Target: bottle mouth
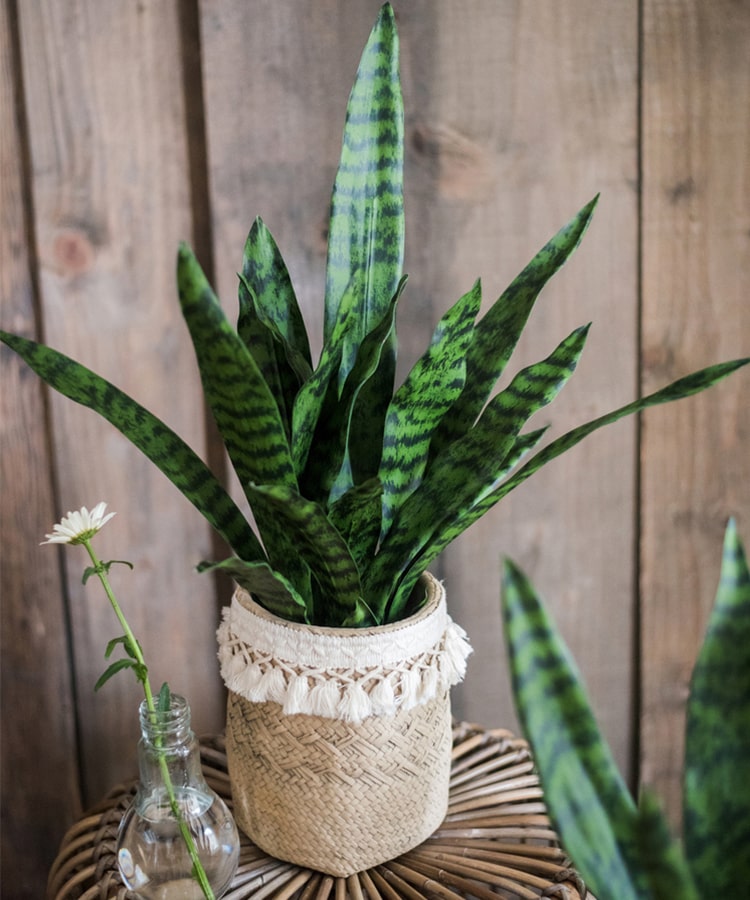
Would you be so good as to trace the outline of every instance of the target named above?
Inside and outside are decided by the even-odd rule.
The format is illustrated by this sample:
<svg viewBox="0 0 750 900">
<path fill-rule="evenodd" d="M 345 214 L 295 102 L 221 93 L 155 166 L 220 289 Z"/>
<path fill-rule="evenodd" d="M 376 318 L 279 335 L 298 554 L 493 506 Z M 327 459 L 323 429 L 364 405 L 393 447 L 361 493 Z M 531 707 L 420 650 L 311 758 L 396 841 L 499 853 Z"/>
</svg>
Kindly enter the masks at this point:
<svg viewBox="0 0 750 900">
<path fill-rule="evenodd" d="M 142 701 L 139 707 L 140 724 L 143 736 L 149 739 L 156 737 L 166 737 L 187 731 L 190 727 L 191 715 L 189 706 L 185 698 L 177 694 L 171 694 L 169 698 L 169 707 L 165 709 L 160 707 L 157 701 L 155 710 L 150 710 L 146 701 Z"/>
</svg>

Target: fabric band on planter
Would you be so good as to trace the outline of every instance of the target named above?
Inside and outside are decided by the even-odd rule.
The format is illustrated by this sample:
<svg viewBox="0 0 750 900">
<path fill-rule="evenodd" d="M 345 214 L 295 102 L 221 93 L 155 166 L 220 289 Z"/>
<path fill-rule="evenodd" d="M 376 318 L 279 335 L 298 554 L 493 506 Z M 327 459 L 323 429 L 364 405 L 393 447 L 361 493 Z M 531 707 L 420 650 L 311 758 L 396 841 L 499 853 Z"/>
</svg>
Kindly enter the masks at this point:
<svg viewBox="0 0 750 900">
<path fill-rule="evenodd" d="M 323 628 L 280 620 L 255 603 L 247 592 L 238 588 L 218 630 L 220 671 L 228 689 L 253 702 L 276 701 L 287 715 L 302 713 L 357 723 L 372 716 L 393 715 L 397 709 L 409 709 L 424 703 L 463 679 L 471 649 L 464 630 L 452 621 L 446 610 L 445 596 L 438 582 L 429 581 L 427 602 L 419 614 L 405 621 L 368 629 Z"/>
</svg>

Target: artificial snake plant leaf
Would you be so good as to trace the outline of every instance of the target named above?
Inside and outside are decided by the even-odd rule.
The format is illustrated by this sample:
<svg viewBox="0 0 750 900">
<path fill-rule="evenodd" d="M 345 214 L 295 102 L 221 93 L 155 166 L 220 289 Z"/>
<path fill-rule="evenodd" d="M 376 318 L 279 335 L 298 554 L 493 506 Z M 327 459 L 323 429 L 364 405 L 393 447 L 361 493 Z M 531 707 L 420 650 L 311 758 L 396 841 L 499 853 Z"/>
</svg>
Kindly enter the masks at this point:
<svg viewBox="0 0 750 900">
<path fill-rule="evenodd" d="M 177 275 L 180 303 L 194 346 L 205 394 L 242 487 L 247 495 L 247 486 L 254 482 L 297 485 L 286 433 L 277 404 L 252 356 L 228 321 L 195 256 L 187 245 L 182 244 L 178 256 Z"/>
<path fill-rule="evenodd" d="M 423 546 L 411 557 L 400 578 L 394 580 L 394 587 L 384 621 L 395 621 L 402 617 L 411 596 L 412 591 L 420 576 L 447 546 L 473 523 L 476 517 L 472 514 L 474 507 L 484 499 L 481 495 L 470 507 L 454 509 L 449 516 L 436 520 L 431 536 Z M 495 477 L 491 483 L 496 483 L 503 479 L 539 442 L 547 431 L 546 427 L 518 436 L 509 453 L 505 456 Z"/>
<path fill-rule="evenodd" d="M 261 219 L 257 218 L 250 231 L 244 249 L 242 276 L 253 291 L 261 312 L 273 323 L 294 357 L 302 359 L 311 371 L 312 361 L 307 332 L 287 268 L 279 249 L 270 232 Z"/>
<path fill-rule="evenodd" d="M 321 591 L 314 599 L 314 621 L 319 624 L 352 627 L 371 621 L 369 610 L 363 604 L 358 570 L 344 539 L 328 520 L 323 506 L 302 496 L 293 489 L 279 485 L 263 486 L 255 485 L 251 487 L 253 508 L 264 508 L 275 514 L 293 535 L 297 551 L 307 564 Z"/>
<path fill-rule="evenodd" d="M 466 372 L 466 349 L 471 339 L 475 319 L 481 305 L 481 287 L 478 281 L 439 321 L 428 349 L 416 363 L 391 400 L 386 413 L 382 447 L 382 457 L 378 477 L 383 486 L 383 503 L 381 541 L 390 528 L 396 514 L 406 498 L 418 487 L 426 467 L 432 438 L 437 426 L 463 389 Z"/>
<path fill-rule="evenodd" d="M 697 900 L 717 896 L 733 896 L 717 894 L 712 891 L 706 894 L 699 894 L 684 855 L 678 843 L 672 838 L 668 822 L 663 814 L 657 799 L 649 790 L 644 790 L 639 799 L 636 841 L 639 868 L 643 871 L 650 890 L 649 897 L 653 900 Z"/>
<path fill-rule="evenodd" d="M 291 440 L 291 421 L 294 398 L 301 383 L 287 364 L 273 332 L 261 318 L 257 310 L 257 301 L 245 280 L 241 278 L 238 289 L 239 311 L 237 326 L 237 333 L 254 360 L 277 405 L 287 438 Z"/>
<path fill-rule="evenodd" d="M 736 523 L 732 519 L 725 532 L 720 579 L 705 638 L 693 671 L 687 711 L 684 794 L 684 836 L 686 852 L 694 878 L 703 897 L 741 896 L 750 882 L 750 854 L 747 849 L 750 838 L 750 573 L 744 548 L 737 531 Z"/>
<path fill-rule="evenodd" d="M 392 600 L 388 594 L 400 581 L 410 562 L 434 536 L 439 522 L 451 522 L 460 514 L 476 505 L 508 470 L 504 460 L 512 453 L 519 432 L 531 415 L 552 401 L 574 372 L 588 333 L 588 325 L 574 330 L 546 359 L 519 371 L 507 388 L 492 398 L 476 425 L 463 437 L 446 446 L 442 453 L 431 463 L 420 484 L 397 511 L 392 527 L 383 540 L 376 558 L 364 578 L 367 597 L 380 597 L 391 606 Z"/>
<path fill-rule="evenodd" d="M 231 577 L 242 587 L 254 596 L 257 602 L 270 612 L 285 620 L 311 624 L 310 612 L 304 598 L 298 594 L 293 584 L 281 573 L 274 570 L 267 562 L 249 563 L 236 557 L 231 557 L 217 562 L 203 562 L 197 567 L 200 572 L 209 572 L 220 571 Z"/>
<path fill-rule="evenodd" d="M 435 456 L 446 444 L 466 433 L 476 420 L 495 385 L 503 372 L 527 321 L 539 294 L 547 282 L 563 265 L 576 249 L 589 225 L 598 201 L 598 194 L 572 218 L 537 254 L 476 324 L 467 357 L 466 383 L 460 396 L 442 423 L 434 440 L 431 455 Z"/>
<path fill-rule="evenodd" d="M 261 560 L 266 556 L 255 534 L 237 506 L 205 464 L 189 446 L 159 419 L 119 389 L 87 368 L 59 352 L 30 340 L 1 331 L 0 339 L 23 358 L 30 367 L 49 385 L 67 398 L 95 411 L 121 431 L 185 496 L 243 560 Z"/>
<path fill-rule="evenodd" d="M 392 8 L 386 3 L 382 8 L 364 49 L 348 103 L 340 161 L 332 192 L 326 275 L 324 334 L 326 340 L 332 335 L 339 312 L 340 303 L 354 272 L 361 269 L 364 273 L 364 289 L 359 298 L 355 328 L 347 335 L 343 349 L 339 382 L 341 387 L 355 362 L 357 349 L 362 340 L 382 318 L 397 288 L 401 275 L 404 247 L 403 178 L 403 106 L 398 68 L 398 37 Z M 395 346 L 394 342 L 380 364 L 387 370 L 394 368 Z"/>
<path fill-rule="evenodd" d="M 477 505 L 475 518 L 479 518 L 493 505 L 522 483 L 543 466 L 577 444 L 587 436 L 600 428 L 613 423 L 626 416 L 637 413 L 652 407 L 694 395 L 719 382 L 735 371 L 750 363 L 750 356 L 713 365 L 690 374 L 649 395 L 601 416 L 566 433 L 548 444 L 534 456 L 498 489 L 487 496 L 482 505 Z"/>
<path fill-rule="evenodd" d="M 329 493 L 328 503 L 334 502 L 354 486 L 355 482 L 365 483 L 376 455 L 379 462 L 385 413 L 390 392 L 383 394 L 382 398 L 377 398 L 370 393 L 362 400 L 362 394 L 379 371 L 383 348 L 395 332 L 396 309 L 401 288 L 393 298 L 382 320 L 363 340 L 359 347 L 356 361 L 347 378 L 342 392 L 329 412 L 325 407 L 320 423 L 330 435 L 322 441 L 329 449 L 326 474 L 321 476 L 321 482 Z"/>
<path fill-rule="evenodd" d="M 644 875 L 638 871 L 636 840 L 638 812 L 597 726 L 574 662 L 527 577 L 510 561 L 505 561 L 502 606 L 515 703 L 525 733 L 532 746 L 549 811 L 562 843 L 597 900 L 642 900 L 648 896 Z"/>
<path fill-rule="evenodd" d="M 312 366 L 308 337 L 289 274 L 280 252 L 270 233 L 259 217 L 252 226 L 244 247 L 242 271 L 240 275 L 238 333 L 255 360 L 278 404 L 288 437 L 291 435 L 291 423 L 294 401 L 299 388 L 312 374 Z"/>
<path fill-rule="evenodd" d="M 349 443 L 352 438 L 352 422 L 355 408 L 360 392 L 377 370 L 383 346 L 395 328 L 395 311 L 398 298 L 398 294 L 392 300 L 384 317 L 360 344 L 355 363 L 341 391 L 332 389 L 336 386 L 333 381 L 324 399 L 313 441 L 316 451 L 323 447 L 325 452 L 317 452 L 310 459 L 304 474 L 304 485 L 315 485 L 320 497 L 327 505 L 335 501 L 354 485 L 354 473 L 352 469 Z M 377 415 L 378 404 L 375 409 L 368 408 L 368 420 L 358 424 L 358 429 L 364 428 L 366 437 L 371 444 L 379 444 L 383 441 L 377 430 L 378 426 Z"/>
<path fill-rule="evenodd" d="M 380 531 L 382 486 L 376 477 L 351 488 L 332 504 L 328 511 L 328 519 L 345 541 L 359 570 L 362 571 L 375 553 Z"/>
<path fill-rule="evenodd" d="M 316 454 L 328 454 L 329 448 L 314 440 L 315 432 L 321 422 L 321 416 L 327 396 L 331 404 L 338 398 L 339 392 L 337 377 L 340 366 L 344 341 L 350 329 L 354 327 L 358 299 L 363 283 L 363 273 L 359 269 L 353 275 L 341 301 L 338 318 L 332 333 L 324 342 L 318 363 L 314 371 L 299 391 L 294 404 L 291 449 L 293 461 L 301 483 L 308 482 L 303 473 L 308 461 L 311 446 L 315 444 Z M 314 495 L 318 496 L 323 493 L 315 486 Z"/>
<path fill-rule="evenodd" d="M 403 275 L 381 323 L 363 339 L 355 364 L 345 384 L 345 392 L 349 389 L 350 381 L 354 388 L 346 441 L 346 460 L 351 470 L 351 482 L 357 485 L 376 477 L 380 466 L 385 418 L 388 405 L 393 394 L 395 371 L 395 356 L 392 352 L 396 339 L 396 308 L 408 278 Z M 337 497 L 341 492 L 341 480 L 337 479 L 335 490 Z M 367 361 L 371 349 L 374 353 L 372 360 Z M 386 329 L 384 334 L 380 331 L 381 327 Z"/>
</svg>

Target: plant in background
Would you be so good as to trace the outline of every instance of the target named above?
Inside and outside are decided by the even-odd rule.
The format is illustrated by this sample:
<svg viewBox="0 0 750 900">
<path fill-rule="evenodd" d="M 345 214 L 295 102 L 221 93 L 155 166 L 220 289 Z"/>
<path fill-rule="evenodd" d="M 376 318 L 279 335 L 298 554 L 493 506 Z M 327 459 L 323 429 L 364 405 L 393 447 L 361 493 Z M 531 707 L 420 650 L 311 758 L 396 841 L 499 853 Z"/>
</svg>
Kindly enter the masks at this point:
<svg viewBox="0 0 750 900">
<path fill-rule="evenodd" d="M 132 568 L 132 564 L 123 560 L 113 560 L 106 562 L 99 559 L 92 546 L 91 540 L 116 513 L 105 513 L 107 503 L 101 502 L 90 511 L 84 506 L 78 511 L 71 512 L 53 527 L 53 532 L 46 535 L 47 540 L 43 544 L 59 544 L 82 545 L 86 550 L 93 565 L 86 568 L 82 580 L 85 585 L 91 576 L 96 576 L 100 581 L 119 623 L 123 630 L 123 634 L 111 640 L 106 647 L 105 656 L 108 660 L 118 645 L 124 650 L 125 656 L 112 662 L 98 680 L 95 686 L 96 691 L 116 673 L 125 669 L 132 669 L 143 690 L 149 716 L 156 725 L 165 719 L 170 711 L 171 697 L 168 685 L 164 683 L 156 699 L 152 690 L 142 649 L 123 613 L 110 584 L 107 573 L 114 564 L 122 564 Z M 171 812 L 177 822 L 193 868 L 193 875 L 206 900 L 214 900 L 215 896 L 201 861 L 195 841 L 178 800 L 165 753 L 157 751 L 162 778 L 164 783 Z"/>
<path fill-rule="evenodd" d="M 521 464 L 539 442 L 546 429 L 523 430 L 532 415 L 552 401 L 574 371 L 584 346 L 589 326 L 578 327 L 543 360 L 518 371 L 505 389 L 492 396 L 541 289 L 575 250 L 592 217 L 597 198 L 585 205 L 542 249 L 479 320 L 481 289 L 479 281 L 439 320 L 428 347 L 401 385 L 396 388 L 396 309 L 404 289 L 403 110 L 398 68 L 398 41 L 392 8 L 386 3 L 366 45 L 349 100 L 340 162 L 333 189 L 329 228 L 322 351 L 315 365 L 289 273 L 268 228 L 257 218 L 247 237 L 239 280 L 239 318 L 235 329 L 229 321 L 189 246 L 179 247 L 177 272 L 180 306 L 194 345 L 204 391 L 257 526 L 257 534 L 218 479 L 176 433 L 119 389 L 53 349 L 8 333 L 0 335 L 52 387 L 110 420 L 167 475 L 233 549 L 231 558 L 201 567 L 224 570 L 271 611 L 290 620 L 333 626 L 365 626 L 403 619 L 424 598 L 411 596 L 420 575 L 451 541 L 537 470 L 599 428 L 632 413 L 703 390 L 749 361 L 744 359 L 712 366 L 563 434 Z"/>
<path fill-rule="evenodd" d="M 687 711 L 684 794 L 684 852 L 672 837 L 654 794 L 644 789 L 637 804 L 630 794 L 597 727 L 577 668 L 529 580 L 509 561 L 505 569 L 503 607 L 516 704 L 526 734 L 532 746 L 550 814 L 567 852 L 598 900 L 695 900 L 746 896 L 750 877 L 750 650 L 750 573 L 745 553 L 733 520 L 726 529 L 720 580 L 705 639 L 692 675 Z"/>
</svg>

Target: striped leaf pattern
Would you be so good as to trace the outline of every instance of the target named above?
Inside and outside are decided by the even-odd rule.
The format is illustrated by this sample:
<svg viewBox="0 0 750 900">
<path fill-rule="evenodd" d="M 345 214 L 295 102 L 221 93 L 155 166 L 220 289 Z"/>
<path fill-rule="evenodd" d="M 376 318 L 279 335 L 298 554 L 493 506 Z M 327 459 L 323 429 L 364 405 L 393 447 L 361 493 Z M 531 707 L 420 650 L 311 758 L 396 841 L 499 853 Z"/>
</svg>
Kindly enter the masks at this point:
<svg viewBox="0 0 750 900">
<path fill-rule="evenodd" d="M 717 364 L 697 371 L 674 382 L 654 393 L 610 412 L 572 430 L 553 441 L 542 449 L 476 509 L 476 518 L 484 514 L 489 508 L 522 483 L 547 463 L 573 447 L 591 433 L 622 418 L 655 406 L 674 401 L 696 394 L 719 382 L 735 371 L 750 363 L 750 357 Z"/>
<path fill-rule="evenodd" d="M 332 193 L 326 277 L 324 338 L 328 339 L 334 330 L 342 297 L 355 270 L 364 271 L 364 289 L 359 299 L 355 327 L 347 336 L 342 356 L 341 386 L 355 361 L 358 345 L 382 318 L 401 278 L 404 246 L 403 179 L 403 108 L 398 67 L 398 41 L 393 10 L 385 3 L 363 52 L 348 104 L 340 162 Z M 395 347 L 394 341 L 381 365 L 392 370 Z"/>
<path fill-rule="evenodd" d="M 346 543 L 330 522 L 322 506 L 303 497 L 291 488 L 279 485 L 250 487 L 253 509 L 261 509 L 276 517 L 290 531 L 296 550 L 306 562 L 319 587 L 315 595 L 313 607 L 313 622 L 324 625 L 355 626 L 373 623 L 368 610 L 362 602 L 359 573 Z"/>
<path fill-rule="evenodd" d="M 276 401 L 251 355 L 227 319 L 192 251 L 184 243 L 179 251 L 177 275 L 180 303 L 195 349 L 205 394 L 242 487 L 247 492 L 248 485 L 254 482 L 296 484 L 287 438 Z"/>
<path fill-rule="evenodd" d="M 205 464 L 185 442 L 159 419 L 116 387 L 90 370 L 57 351 L 29 340 L 3 331 L 0 339 L 22 357 L 26 362 L 46 383 L 66 397 L 95 411 L 112 424 L 164 473 L 235 551 L 245 560 L 261 560 L 266 557 L 254 533 L 237 506 Z"/>
<path fill-rule="evenodd" d="M 644 789 L 639 797 L 637 829 L 635 840 L 638 857 L 638 865 L 651 892 L 647 896 L 656 900 L 698 900 L 730 895 L 717 894 L 713 892 L 699 894 L 681 847 L 673 840 L 668 823 L 657 799 L 650 790 Z"/>
<path fill-rule="evenodd" d="M 475 320 L 481 304 L 481 288 L 478 282 L 442 318 L 436 327 L 429 349 L 416 363 L 400 388 L 396 391 L 386 413 L 379 478 L 383 488 L 381 540 L 385 537 L 399 508 L 420 483 L 427 463 L 431 440 L 436 428 L 463 389 L 466 372 L 466 349 L 471 339 Z"/>
<path fill-rule="evenodd" d="M 406 609 L 412 591 L 420 576 L 449 544 L 471 524 L 476 520 L 475 508 L 484 501 L 485 495 L 492 490 L 488 486 L 471 505 L 456 509 L 435 523 L 433 532 L 425 544 L 409 561 L 394 588 L 385 617 L 390 621 L 398 619 L 402 610 Z M 487 481 L 489 485 L 499 483 L 530 451 L 534 449 L 547 431 L 547 427 L 519 435 L 508 454 L 500 461 L 498 470 L 493 481 Z"/>
<path fill-rule="evenodd" d="M 564 264 L 578 246 L 593 216 L 598 200 L 598 194 L 572 218 L 536 255 L 477 323 L 467 357 L 467 371 L 466 384 L 450 415 L 445 418 L 433 443 L 432 456 L 436 455 L 446 444 L 464 434 L 473 425 L 509 360 L 541 290 L 549 280 Z"/>
<path fill-rule="evenodd" d="M 498 473 L 506 471 L 505 459 L 512 450 L 518 434 L 529 417 L 552 400 L 573 373 L 585 343 L 588 327 L 581 327 L 569 335 L 548 358 L 519 372 L 507 388 L 491 400 L 477 424 L 462 438 L 451 443 L 430 466 L 421 484 L 402 504 L 372 566 L 364 578 L 367 598 L 377 597 L 379 602 L 390 603 L 390 598 L 383 595 L 389 586 L 394 587 L 414 556 L 418 555 L 433 536 L 438 523 L 453 520 L 461 511 L 472 508 L 497 481 Z"/>
<path fill-rule="evenodd" d="M 549 810 L 563 844 L 594 895 L 600 900 L 644 900 L 649 897 L 645 878 L 637 873 L 637 810 L 594 720 L 577 668 L 529 580 L 511 561 L 505 562 L 502 605 L 515 702 L 524 731 L 532 746 Z"/>
<path fill-rule="evenodd" d="M 750 577 L 747 558 L 734 521 L 730 521 L 725 533 L 720 579 L 704 642 L 693 671 L 687 714 L 684 795 L 684 836 L 686 852 L 695 879 L 703 897 L 739 897 L 747 893 L 750 877 Z"/>
<path fill-rule="evenodd" d="M 364 571 L 375 553 L 379 537 L 381 508 L 382 486 L 378 479 L 374 478 L 351 488 L 338 499 L 328 510 L 328 517 L 332 525 L 341 535 L 345 541 L 359 570 Z"/>
<path fill-rule="evenodd" d="M 258 304 L 260 315 L 275 326 L 276 332 L 282 340 L 289 356 L 304 363 L 310 373 L 312 362 L 308 336 L 288 270 L 278 247 L 270 232 L 261 219 L 257 218 L 250 231 L 244 249 L 242 275 L 252 290 Z"/>
<path fill-rule="evenodd" d="M 399 294 L 397 293 L 381 321 L 363 340 L 359 347 L 356 361 L 347 378 L 335 409 L 330 414 L 329 427 L 335 434 L 333 439 L 339 452 L 331 460 L 333 473 L 338 468 L 335 479 L 330 486 L 329 502 L 333 502 L 357 484 L 370 480 L 370 466 L 365 461 L 375 450 L 379 461 L 386 407 L 390 392 L 383 392 L 381 396 L 376 396 L 381 383 L 376 382 L 374 391 L 368 390 L 381 369 L 384 348 L 389 345 L 395 333 L 396 322 L 395 318 Z M 366 449 L 368 444 L 373 450 Z M 356 459 L 356 471 L 353 464 Z"/>
<path fill-rule="evenodd" d="M 280 572 L 274 570 L 265 562 L 249 563 L 234 556 L 217 562 L 202 562 L 198 567 L 199 572 L 211 572 L 220 571 L 230 577 L 246 590 L 258 598 L 268 611 L 286 620 L 310 624 L 308 618 L 309 604 L 297 592 L 293 584 Z"/>
</svg>

